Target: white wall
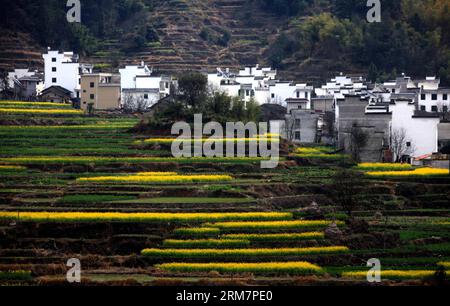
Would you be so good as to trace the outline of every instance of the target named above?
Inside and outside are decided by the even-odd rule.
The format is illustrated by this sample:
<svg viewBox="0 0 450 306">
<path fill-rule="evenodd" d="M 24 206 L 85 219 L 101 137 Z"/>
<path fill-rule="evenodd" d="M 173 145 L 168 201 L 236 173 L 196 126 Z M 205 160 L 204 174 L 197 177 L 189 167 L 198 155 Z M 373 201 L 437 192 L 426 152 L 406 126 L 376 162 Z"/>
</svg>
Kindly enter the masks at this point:
<svg viewBox="0 0 450 306">
<path fill-rule="evenodd" d="M 445 105 L 446 106 L 450 109 L 450 89 L 447 91 L 442 90 L 430 91 L 422 92 L 422 94 L 419 94 L 419 107 L 424 106 L 426 111 L 431 112 L 433 108 L 433 106 L 437 106 L 438 111 L 442 111 L 442 107 Z M 435 100 L 432 99 L 433 94 L 437 94 L 437 99 Z M 447 95 L 447 99 L 445 101 L 444 98 L 445 93 Z M 424 95 L 425 97 L 422 96 Z"/>
<path fill-rule="evenodd" d="M 73 98 L 78 87 L 80 78 L 79 71 L 80 63 L 73 63 L 72 60 L 73 52 L 60 53 L 57 51 L 48 51 L 48 54 L 43 54 L 45 69 L 44 67 L 45 77 L 45 88 L 48 88 L 52 86 L 60 86 L 72 92 Z M 56 67 L 56 72 L 52 70 Z M 56 78 L 56 82 L 53 82 L 55 78 Z M 54 61 L 51 59 L 57 59 Z"/>
<path fill-rule="evenodd" d="M 416 157 L 428 154 L 438 152 L 438 125 L 441 119 L 437 118 L 413 118 L 415 108 L 414 104 L 410 104 L 406 101 L 396 101 L 396 105 L 390 105 L 390 110 L 392 113 L 392 131 L 398 130 L 404 128 L 408 139 L 412 143 L 412 147 L 416 150 L 409 155 Z"/>
</svg>

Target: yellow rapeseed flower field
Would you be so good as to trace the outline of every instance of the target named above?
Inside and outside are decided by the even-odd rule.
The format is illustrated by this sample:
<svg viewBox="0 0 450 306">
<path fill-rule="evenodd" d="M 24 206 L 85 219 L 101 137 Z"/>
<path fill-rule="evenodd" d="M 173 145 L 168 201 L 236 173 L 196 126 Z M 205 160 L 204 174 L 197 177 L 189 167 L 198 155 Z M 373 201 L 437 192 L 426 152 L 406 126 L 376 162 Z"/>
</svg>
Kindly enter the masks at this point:
<svg viewBox="0 0 450 306">
<path fill-rule="evenodd" d="M 379 171 L 367 172 L 366 174 L 373 177 L 387 177 L 391 176 L 398 177 L 413 177 L 418 176 L 416 177 L 438 176 L 442 176 L 449 175 L 450 173 L 448 169 L 426 168 L 419 168 L 421 169 L 416 169 L 412 171 Z"/>
<path fill-rule="evenodd" d="M 77 181 L 80 182 L 123 182 L 146 183 L 181 183 L 202 182 L 229 181 L 233 179 L 230 175 L 179 175 L 175 173 L 165 173 L 161 174 L 148 172 L 150 173 L 138 173 L 134 175 L 122 176 L 108 176 L 96 177 L 78 178 Z"/>
<path fill-rule="evenodd" d="M 0 108 L 0 113 L 4 113 L 25 114 L 59 114 L 63 115 L 74 114 L 80 114 L 84 113 L 80 110 L 70 109 L 30 109 L 10 108 Z"/>
<path fill-rule="evenodd" d="M 264 274 L 281 273 L 298 274 L 321 273 L 323 272 L 322 268 L 308 262 L 266 262 L 262 263 L 168 263 L 157 265 L 157 268 L 174 272 L 205 272 L 214 271 L 222 273 L 259 273 Z"/>
<path fill-rule="evenodd" d="M 142 250 L 141 253 L 144 256 L 154 258 L 218 258 L 240 258 L 247 257 L 270 256 L 295 256 L 317 254 L 328 254 L 345 253 L 350 250 L 344 246 L 331 246 L 329 247 L 318 247 L 296 248 L 267 248 L 245 249 L 154 249 L 156 248 Z"/>
<path fill-rule="evenodd" d="M 32 105 L 39 106 L 46 106 L 61 107 L 66 106 L 70 107 L 72 105 L 68 104 L 52 102 L 37 102 L 17 101 L 0 101 L 0 105 L 20 105 L 29 106 L 27 105 L 34 106 Z"/>
<path fill-rule="evenodd" d="M 28 221 L 41 222 L 201 222 L 233 220 L 280 220 L 292 218 L 292 213 L 266 212 L 234 213 L 124 213 L 112 212 L 108 213 L 98 212 L 0 212 L 0 219 Z"/>
<path fill-rule="evenodd" d="M 435 273 L 435 271 L 427 270 L 381 270 L 381 277 L 387 279 L 421 279 L 427 277 L 433 276 Z M 343 272 L 341 276 L 344 278 L 349 278 L 366 279 L 368 271 L 353 271 L 351 272 Z"/>
<path fill-rule="evenodd" d="M 450 262 L 438 262 L 437 265 L 443 266 L 445 269 L 450 269 Z"/>
<path fill-rule="evenodd" d="M 359 170 L 372 170 L 376 171 L 383 170 L 389 171 L 390 170 L 406 170 L 413 169 L 412 165 L 408 164 L 392 163 L 360 163 L 356 168 Z"/>
</svg>

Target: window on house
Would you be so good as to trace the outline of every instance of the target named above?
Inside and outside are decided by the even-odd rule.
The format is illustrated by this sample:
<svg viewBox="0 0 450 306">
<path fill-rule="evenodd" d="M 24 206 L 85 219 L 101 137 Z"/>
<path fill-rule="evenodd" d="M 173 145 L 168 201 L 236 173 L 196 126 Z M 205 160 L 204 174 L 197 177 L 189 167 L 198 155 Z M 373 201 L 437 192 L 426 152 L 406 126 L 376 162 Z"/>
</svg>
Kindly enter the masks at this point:
<svg viewBox="0 0 450 306">
<path fill-rule="evenodd" d="M 248 90 L 246 90 L 246 96 L 250 96 L 250 91 Z"/>
<path fill-rule="evenodd" d="M 56 67 L 52 67 L 52 72 L 56 72 L 57 70 L 57 68 Z"/>
<path fill-rule="evenodd" d="M 443 94 L 443 100 L 448 100 L 448 94 Z"/>
<path fill-rule="evenodd" d="M 90 88 L 94 88 L 95 87 L 95 83 L 94 82 L 90 82 Z"/>
<path fill-rule="evenodd" d="M 300 92 L 297 92 L 297 98 L 300 98 Z"/>
<path fill-rule="evenodd" d="M 301 140 L 301 133 L 297 131 L 296 133 L 295 131 L 295 140 Z"/>
<path fill-rule="evenodd" d="M 437 106 L 432 106 L 432 112 L 437 112 L 438 110 Z"/>
<path fill-rule="evenodd" d="M 421 100 L 426 100 L 426 94 L 421 94 Z"/>
<path fill-rule="evenodd" d="M 437 100 L 437 94 L 432 94 L 432 100 Z"/>
<path fill-rule="evenodd" d="M 408 142 L 406 143 L 407 147 L 411 147 L 412 143 L 411 145 L 411 142 Z"/>
<path fill-rule="evenodd" d="M 392 93 L 396 94 L 394 93 L 396 93 L 396 89 L 392 89 Z"/>
<path fill-rule="evenodd" d="M 90 98 L 91 100 L 95 99 L 95 94 L 90 94 Z"/>
<path fill-rule="evenodd" d="M 421 112 L 422 111 L 426 111 L 426 106 L 422 105 L 420 107 Z"/>
<path fill-rule="evenodd" d="M 148 99 L 148 94 L 144 94 L 144 99 L 148 100 L 146 99 Z"/>
<path fill-rule="evenodd" d="M 445 105 L 443 107 L 443 112 L 447 113 L 448 111 L 448 107 L 449 106 Z"/>
<path fill-rule="evenodd" d="M 56 58 L 52 58 L 52 62 L 56 62 Z"/>
<path fill-rule="evenodd" d="M 272 100 L 273 99 L 275 98 L 275 94 L 273 92 L 271 95 Z"/>
<path fill-rule="evenodd" d="M 57 83 L 57 78 L 52 78 L 52 83 Z"/>
<path fill-rule="evenodd" d="M 301 120 L 299 119 L 295 119 L 295 128 L 300 128 L 301 124 Z"/>
<path fill-rule="evenodd" d="M 169 87 L 169 83 L 167 82 L 165 82 L 165 88 L 168 89 Z"/>
<path fill-rule="evenodd" d="M 251 92 L 251 96 L 254 97 L 255 95 L 255 91 L 253 89 Z"/>
</svg>

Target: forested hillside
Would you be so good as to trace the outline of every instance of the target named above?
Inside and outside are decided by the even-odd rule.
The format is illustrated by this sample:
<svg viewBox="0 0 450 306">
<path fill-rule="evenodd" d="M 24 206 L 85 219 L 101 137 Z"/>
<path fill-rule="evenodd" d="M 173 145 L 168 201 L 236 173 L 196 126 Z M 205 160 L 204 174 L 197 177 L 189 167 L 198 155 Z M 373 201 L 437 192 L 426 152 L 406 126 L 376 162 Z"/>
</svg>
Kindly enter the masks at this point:
<svg viewBox="0 0 450 306">
<path fill-rule="evenodd" d="M 234 67 L 244 64 L 258 62 L 272 65 L 280 70 L 285 77 L 301 80 L 322 80 L 338 72 L 357 73 L 368 73 L 371 80 L 382 80 L 403 72 L 413 75 L 438 74 L 447 84 L 450 77 L 450 0 L 402 0 L 394 1 L 382 0 L 382 22 L 370 24 L 366 21 L 366 0 L 99 0 L 82 0 L 82 24 L 69 24 L 66 20 L 66 1 L 56 0 L 16 0 L 2 6 L 0 13 L 0 68 L 10 68 L 14 66 L 36 66 L 42 63 L 39 54 L 46 47 L 75 50 L 102 69 L 109 69 L 125 63 L 144 60 L 159 70 L 171 72 L 188 69 L 213 68 L 220 65 Z"/>
</svg>

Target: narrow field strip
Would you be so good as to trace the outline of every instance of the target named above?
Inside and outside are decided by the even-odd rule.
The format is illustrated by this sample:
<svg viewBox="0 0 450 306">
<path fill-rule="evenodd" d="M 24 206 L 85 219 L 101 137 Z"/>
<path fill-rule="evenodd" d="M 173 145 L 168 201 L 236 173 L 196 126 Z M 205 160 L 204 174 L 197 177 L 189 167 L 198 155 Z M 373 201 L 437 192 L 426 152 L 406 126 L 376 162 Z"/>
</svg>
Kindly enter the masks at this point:
<svg viewBox="0 0 450 306">
<path fill-rule="evenodd" d="M 262 212 L 240 213 L 111 213 L 77 212 L 0 212 L 0 219 L 39 222 L 202 222 L 226 220 L 280 220 L 292 218 L 292 213 Z"/>
<path fill-rule="evenodd" d="M 79 115 L 83 113 L 82 111 L 73 109 L 39 109 L 19 108 L 0 108 L 0 113 L 21 114 L 46 114 L 67 115 Z"/>
<path fill-rule="evenodd" d="M 244 231 L 257 230 L 281 230 L 294 229 L 317 228 L 322 228 L 327 226 L 333 223 L 333 221 L 317 220 L 300 220 L 298 221 L 284 221 L 262 222 L 221 222 L 210 224 L 212 223 L 205 224 L 205 227 L 216 228 L 223 230 L 240 230 Z M 338 225 L 342 225 L 345 223 L 340 221 L 335 223 Z"/>
<path fill-rule="evenodd" d="M 450 175 L 450 171 L 447 169 L 425 168 L 419 168 L 421 169 L 417 169 L 410 171 L 374 171 L 368 172 L 365 174 L 371 177 L 378 177 L 382 178 L 387 177 L 437 177 L 448 176 Z"/>
<path fill-rule="evenodd" d="M 210 272 L 215 271 L 221 273 L 245 273 L 268 274 L 295 274 L 299 275 L 314 274 L 322 274 L 323 272 L 322 268 L 308 262 L 269 262 L 265 263 L 188 263 L 168 263 L 157 265 L 156 268 L 172 272 Z"/>
<path fill-rule="evenodd" d="M 334 246 L 330 247 L 321 247 L 299 248 L 278 248 L 272 249 L 268 248 L 254 249 L 144 249 L 141 253 L 144 257 L 153 258 L 206 258 L 210 259 L 225 258 L 243 258 L 279 256 L 296 256 L 322 254 L 339 254 L 346 253 L 350 250 L 344 246 Z"/>
<path fill-rule="evenodd" d="M 325 237 L 324 233 L 320 232 L 308 232 L 304 233 L 296 233 L 274 234 L 228 234 L 220 236 L 221 239 L 233 239 L 242 240 L 242 239 L 251 241 L 262 242 L 272 242 L 283 241 L 281 242 L 299 241 L 317 239 L 324 239 Z"/>
<path fill-rule="evenodd" d="M 381 278 L 384 279 L 398 280 L 405 279 L 421 279 L 434 276 L 437 271 L 429 270 L 381 270 Z M 351 272 L 343 272 L 341 275 L 342 278 L 366 279 L 368 272 L 366 271 L 353 271 Z"/>
<path fill-rule="evenodd" d="M 94 163 L 206 163 L 210 162 L 231 163 L 248 163 L 259 162 L 268 159 L 259 157 L 253 158 L 248 157 L 238 158 L 239 157 L 233 158 L 184 158 L 162 157 L 108 157 L 86 156 L 30 156 L 27 157 L 0 158 L 0 163 L 9 164 L 48 164 L 71 163 L 79 164 Z"/>
<path fill-rule="evenodd" d="M 208 239 L 192 240 L 172 240 L 171 239 L 163 241 L 163 248 L 178 248 L 182 249 L 195 248 L 245 248 L 250 246 L 250 241 L 242 239 L 240 240 L 236 239 L 232 240 Z"/>
<path fill-rule="evenodd" d="M 76 182 L 122 182 L 145 183 L 181 183 L 204 182 L 225 181 L 229 181 L 233 180 L 233 177 L 226 175 L 181 175 L 172 172 L 168 173 L 155 173 L 146 172 L 142 173 L 138 173 L 133 175 L 115 176 L 92 177 L 78 178 Z"/>
<path fill-rule="evenodd" d="M 6 280 L 7 281 L 23 280 L 21 281 L 32 280 L 31 271 L 27 271 L 17 270 L 15 271 L 0 271 L 0 281 Z"/>
<path fill-rule="evenodd" d="M 207 237 L 218 236 L 220 233 L 220 229 L 216 228 L 202 227 L 198 228 L 184 228 L 174 229 L 173 234 L 180 236 L 205 237 Z"/>
<path fill-rule="evenodd" d="M 371 171 L 396 171 L 409 170 L 413 170 L 413 166 L 409 164 L 391 163 L 359 163 L 355 168 L 356 170 Z"/>
</svg>

